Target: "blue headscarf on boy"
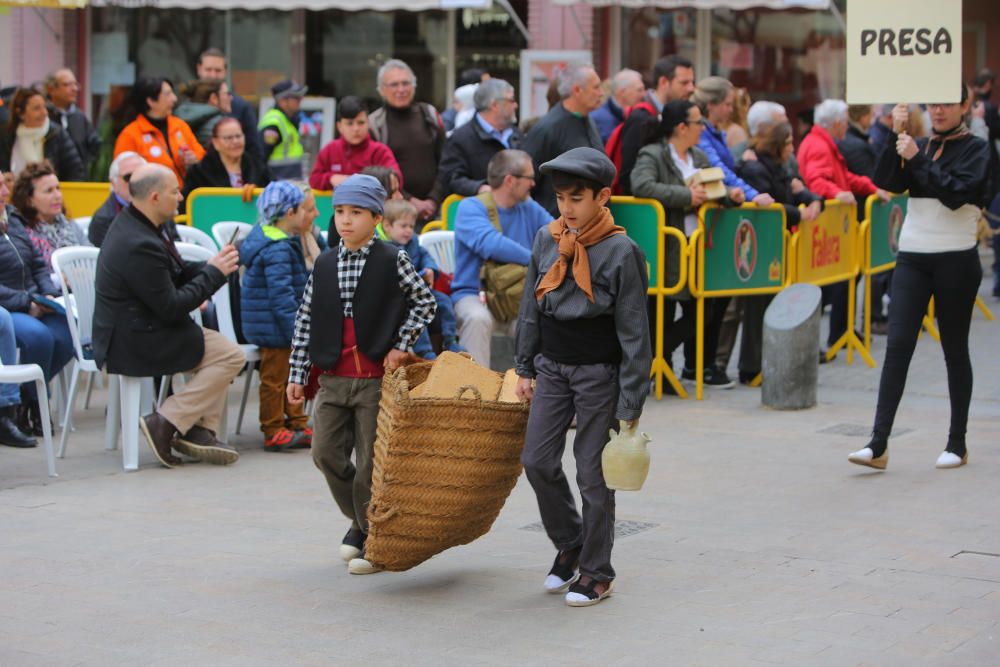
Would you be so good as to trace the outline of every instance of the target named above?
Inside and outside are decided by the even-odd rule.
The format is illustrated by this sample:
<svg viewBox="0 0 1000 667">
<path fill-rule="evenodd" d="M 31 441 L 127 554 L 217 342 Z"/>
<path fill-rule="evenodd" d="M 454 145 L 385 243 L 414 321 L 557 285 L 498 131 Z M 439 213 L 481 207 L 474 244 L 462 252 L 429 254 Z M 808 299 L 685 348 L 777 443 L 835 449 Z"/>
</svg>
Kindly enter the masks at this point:
<svg viewBox="0 0 1000 667">
<path fill-rule="evenodd" d="M 258 219 L 261 224 L 271 224 L 283 217 L 290 210 L 298 207 L 303 203 L 305 196 L 299 187 L 288 181 L 271 181 L 257 199 Z"/>
<path fill-rule="evenodd" d="M 363 174 L 353 174 L 334 189 L 332 200 L 332 206 L 356 206 L 373 212 L 382 215 L 384 211 L 384 203 L 386 196 L 386 191 L 378 180 L 371 176 Z"/>
</svg>

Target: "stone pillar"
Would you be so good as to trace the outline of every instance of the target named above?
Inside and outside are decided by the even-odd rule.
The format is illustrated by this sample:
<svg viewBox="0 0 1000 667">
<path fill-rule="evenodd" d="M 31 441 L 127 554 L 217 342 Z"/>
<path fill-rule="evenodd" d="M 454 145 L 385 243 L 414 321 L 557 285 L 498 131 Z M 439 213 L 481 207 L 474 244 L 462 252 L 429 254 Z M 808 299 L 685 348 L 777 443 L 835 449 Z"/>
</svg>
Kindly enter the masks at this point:
<svg viewBox="0 0 1000 667">
<path fill-rule="evenodd" d="M 786 288 L 776 296 L 767 309 L 764 316 L 762 370 L 763 376 L 761 399 L 764 406 L 784 410 L 795 410 L 815 407 L 817 400 L 818 362 L 822 297 L 820 288 L 810 284 L 798 283 Z"/>
</svg>

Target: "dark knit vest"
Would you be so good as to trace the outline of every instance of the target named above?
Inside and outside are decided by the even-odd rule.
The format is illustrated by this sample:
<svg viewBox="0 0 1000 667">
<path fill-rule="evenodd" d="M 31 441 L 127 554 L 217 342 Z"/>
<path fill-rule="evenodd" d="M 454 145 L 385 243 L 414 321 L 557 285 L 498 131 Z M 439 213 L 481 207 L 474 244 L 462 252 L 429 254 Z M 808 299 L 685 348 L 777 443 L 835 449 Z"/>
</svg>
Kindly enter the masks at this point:
<svg viewBox="0 0 1000 667">
<path fill-rule="evenodd" d="M 353 321 L 360 351 L 373 361 L 380 362 L 392 348 L 399 328 L 407 314 L 406 302 L 399 284 L 397 266 L 398 249 L 376 239 L 365 262 L 353 300 Z M 314 265 L 309 353 L 312 361 L 320 370 L 331 370 L 341 355 L 343 343 L 343 312 L 338 274 L 339 252 L 335 248 L 320 255 Z"/>
</svg>

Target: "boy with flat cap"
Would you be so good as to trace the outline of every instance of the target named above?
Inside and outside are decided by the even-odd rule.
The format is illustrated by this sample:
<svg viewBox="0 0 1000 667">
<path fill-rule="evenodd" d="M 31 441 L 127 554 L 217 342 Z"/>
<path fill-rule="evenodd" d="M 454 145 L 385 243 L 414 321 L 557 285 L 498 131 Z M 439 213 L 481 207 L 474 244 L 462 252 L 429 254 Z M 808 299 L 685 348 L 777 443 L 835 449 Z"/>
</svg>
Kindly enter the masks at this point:
<svg viewBox="0 0 1000 667">
<path fill-rule="evenodd" d="M 591 606 L 611 594 L 615 573 L 610 560 L 614 534 L 615 493 L 606 487 L 600 459 L 611 428 L 621 419 L 634 428 L 648 392 L 651 357 L 646 308 L 648 278 L 644 254 L 616 223 L 607 207 L 616 168 L 603 152 L 587 147 L 573 149 L 539 167 L 552 180 L 561 217 L 538 231 L 534 241 L 519 316 L 515 356 L 518 397 L 531 403 L 522 463 L 537 497 L 543 524 L 558 553 L 543 586 L 548 593 L 564 593 L 569 606 Z M 574 414 L 578 418 L 573 448 L 583 509 L 581 519 L 561 464 L 568 429 Z"/>
<path fill-rule="evenodd" d="M 404 363 L 422 330 L 434 318 L 436 300 L 422 277 L 417 273 L 404 250 L 374 238 L 375 227 L 382 219 L 385 191 L 376 178 L 356 173 L 340 184 L 333 193 L 334 218 L 340 245 L 320 255 L 309 278 L 295 320 L 287 394 L 290 403 L 301 404 L 312 364 L 321 369 L 314 413 L 313 460 L 325 477 L 335 501 L 351 525 L 339 549 L 352 574 L 368 574 L 376 570 L 363 556 L 368 529 L 367 510 L 371 495 L 373 456 L 382 377 Z"/>
</svg>

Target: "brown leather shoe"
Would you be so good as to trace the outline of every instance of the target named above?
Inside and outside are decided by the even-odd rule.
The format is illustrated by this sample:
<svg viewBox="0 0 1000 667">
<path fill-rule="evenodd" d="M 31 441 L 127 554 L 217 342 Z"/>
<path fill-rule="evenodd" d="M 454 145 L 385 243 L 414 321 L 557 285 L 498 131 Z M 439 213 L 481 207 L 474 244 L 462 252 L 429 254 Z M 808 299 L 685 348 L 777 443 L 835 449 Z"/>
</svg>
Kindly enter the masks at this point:
<svg viewBox="0 0 1000 667">
<path fill-rule="evenodd" d="M 175 428 L 166 418 L 155 412 L 140 419 L 139 426 L 147 442 L 162 465 L 168 468 L 180 464 L 181 460 L 171 453 L 171 442 L 176 432 Z"/>
<path fill-rule="evenodd" d="M 174 445 L 176 449 L 184 454 L 211 464 L 222 465 L 232 464 L 238 460 L 239 454 L 234 448 L 218 440 L 214 432 L 201 426 L 195 425 L 186 434 L 178 437 Z"/>
</svg>

